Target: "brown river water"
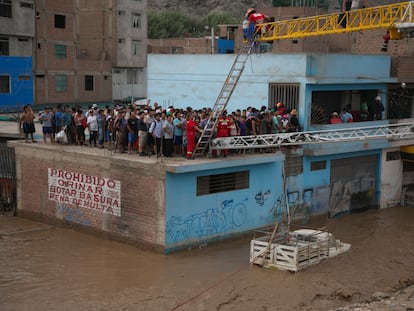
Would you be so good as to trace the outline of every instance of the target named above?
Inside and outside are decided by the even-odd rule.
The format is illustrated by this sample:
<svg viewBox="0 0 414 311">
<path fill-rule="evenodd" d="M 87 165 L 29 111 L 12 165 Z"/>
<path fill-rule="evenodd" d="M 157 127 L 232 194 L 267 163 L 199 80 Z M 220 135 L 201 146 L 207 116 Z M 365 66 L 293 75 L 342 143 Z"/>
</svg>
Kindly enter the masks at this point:
<svg viewBox="0 0 414 311">
<path fill-rule="evenodd" d="M 384 210 L 371 210 L 334 219 L 321 219 L 312 224 L 315 228 L 324 226 L 339 239 L 353 246 L 348 252 L 296 273 L 263 268 L 249 265 L 249 246 L 250 236 L 225 242 L 209 245 L 201 249 L 193 249 L 165 255 L 65 228 L 56 227 L 16 217 L 0 216 L 0 310 L 319 310 L 327 310 L 369 299 L 374 292 L 380 291 L 391 292 L 414 279 L 414 207 L 397 207 Z"/>
</svg>

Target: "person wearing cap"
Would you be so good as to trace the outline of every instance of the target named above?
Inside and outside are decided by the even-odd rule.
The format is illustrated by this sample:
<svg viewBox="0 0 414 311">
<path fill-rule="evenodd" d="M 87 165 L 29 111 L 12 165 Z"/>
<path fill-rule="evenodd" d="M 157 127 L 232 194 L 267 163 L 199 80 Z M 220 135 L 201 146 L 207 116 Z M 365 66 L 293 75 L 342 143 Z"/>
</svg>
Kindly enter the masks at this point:
<svg viewBox="0 0 414 311">
<path fill-rule="evenodd" d="M 333 112 L 331 115 L 330 122 L 332 124 L 338 124 L 342 123 L 342 121 L 337 112 Z"/>
<path fill-rule="evenodd" d="M 300 127 L 299 125 L 299 121 L 297 115 L 298 114 L 296 109 L 292 109 L 290 112 L 290 116 L 288 126 L 288 132 L 298 132 Z"/>
<path fill-rule="evenodd" d="M 43 140 L 45 144 L 46 142 L 46 137 L 49 136 L 50 138 L 50 142 L 53 143 L 54 143 L 52 132 L 52 124 L 53 114 L 50 110 L 50 107 L 45 107 L 45 111 L 40 115 L 39 119 L 42 123 Z"/>
<path fill-rule="evenodd" d="M 245 16 L 248 22 L 248 26 L 251 27 L 254 25 L 256 34 L 260 35 L 263 30 L 262 28 L 262 24 L 267 22 L 269 18 L 264 14 L 256 11 L 256 9 L 252 8 L 248 8 L 246 11 Z"/>
<path fill-rule="evenodd" d="M 283 103 L 281 102 L 279 102 L 276 104 L 276 108 L 277 114 L 283 116 L 285 113 L 286 115 L 286 109 Z"/>
<path fill-rule="evenodd" d="M 373 120 L 382 120 L 382 116 L 384 109 L 385 111 L 383 104 L 382 105 L 382 100 L 381 96 L 376 96 L 375 101 L 373 105 Z"/>
</svg>

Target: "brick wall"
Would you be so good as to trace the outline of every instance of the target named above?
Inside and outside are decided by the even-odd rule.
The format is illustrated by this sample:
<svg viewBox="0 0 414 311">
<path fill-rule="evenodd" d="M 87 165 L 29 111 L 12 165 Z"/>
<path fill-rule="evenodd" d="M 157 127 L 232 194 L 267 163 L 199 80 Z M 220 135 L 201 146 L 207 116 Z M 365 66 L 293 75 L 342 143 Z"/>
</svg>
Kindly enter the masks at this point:
<svg viewBox="0 0 414 311">
<path fill-rule="evenodd" d="M 165 232 L 164 225 L 165 212 L 164 207 L 164 191 L 165 169 L 162 165 L 152 162 L 144 163 L 133 157 L 129 157 L 124 159 L 112 157 L 108 154 L 86 147 L 81 148 L 74 146 L 56 146 L 40 144 L 34 145 L 17 142 L 10 142 L 11 146 L 15 148 L 16 158 L 18 215 L 35 219 L 39 219 L 45 222 L 76 226 L 87 230 L 105 234 L 120 239 L 148 245 L 163 250 Z M 121 217 L 91 209 L 54 201 L 49 198 L 50 183 L 48 169 L 76 173 L 119 181 L 121 186 Z"/>
<path fill-rule="evenodd" d="M 148 40 L 148 53 L 157 54 L 211 54 L 211 40 L 206 38 L 185 38 L 181 39 L 152 39 Z"/>
</svg>

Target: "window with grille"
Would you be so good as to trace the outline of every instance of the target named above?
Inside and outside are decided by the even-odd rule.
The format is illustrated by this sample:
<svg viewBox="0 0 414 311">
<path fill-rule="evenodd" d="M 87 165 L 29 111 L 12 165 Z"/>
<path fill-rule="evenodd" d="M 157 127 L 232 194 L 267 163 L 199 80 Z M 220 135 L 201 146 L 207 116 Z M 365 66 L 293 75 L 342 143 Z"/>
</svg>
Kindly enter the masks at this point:
<svg viewBox="0 0 414 311">
<path fill-rule="evenodd" d="M 237 190 L 249 188 L 249 170 L 244 171 L 222 174 L 211 175 L 205 176 L 197 176 L 197 196 L 205 195 L 210 194 Z"/>
<path fill-rule="evenodd" d="M 55 28 L 65 28 L 65 17 L 64 15 L 60 15 L 56 14 L 55 17 Z"/>
<path fill-rule="evenodd" d="M 313 161 L 315 162 L 311 162 L 311 171 L 322 170 L 326 169 L 326 161 Z"/>
<path fill-rule="evenodd" d="M 283 103 L 285 108 L 289 109 L 298 108 L 299 99 L 299 95 L 300 85 L 298 84 L 287 84 L 269 83 L 269 107 L 272 108 L 279 102 Z"/>
<path fill-rule="evenodd" d="M 3 17 L 12 18 L 12 1 L 10 0 L 0 0 L 0 16 Z"/>
<path fill-rule="evenodd" d="M 0 93 L 10 93 L 10 76 L 8 75 L 0 75 Z"/>
<path fill-rule="evenodd" d="M 401 156 L 400 158 L 400 151 L 394 151 L 392 152 L 387 152 L 386 155 L 386 161 L 391 161 L 400 160 Z"/>
<path fill-rule="evenodd" d="M 63 45 L 56 44 L 55 47 L 55 54 L 56 58 L 61 59 L 65 59 L 66 57 L 66 47 L 67 46 Z"/>
<path fill-rule="evenodd" d="M 65 75 L 57 75 L 55 78 L 55 88 L 56 92 L 66 92 L 67 88 L 67 76 Z"/>
<path fill-rule="evenodd" d="M 293 155 L 289 155 L 286 157 L 285 164 L 285 168 L 286 176 L 294 176 L 303 173 L 303 156 Z"/>
<path fill-rule="evenodd" d="M 142 27 L 141 14 L 132 14 L 132 28 L 140 28 Z"/>
<path fill-rule="evenodd" d="M 9 54 L 9 38 L 5 37 L 0 37 L 0 56 L 8 56 Z"/>
<path fill-rule="evenodd" d="M 20 7 L 24 8 L 28 8 L 33 9 L 33 4 L 28 2 L 20 2 Z"/>
<path fill-rule="evenodd" d="M 88 91 L 93 91 L 94 89 L 94 77 L 91 75 L 86 75 L 85 78 L 85 90 Z"/>
<path fill-rule="evenodd" d="M 128 69 L 127 72 L 127 84 L 138 84 L 138 71 L 136 70 L 132 70 Z"/>
<path fill-rule="evenodd" d="M 143 45 L 141 41 L 133 40 L 132 43 L 132 55 L 136 56 L 141 55 L 142 55 L 143 51 Z"/>
<path fill-rule="evenodd" d="M 31 79 L 30 75 L 19 75 L 19 77 L 18 77 L 20 81 L 27 81 Z"/>
</svg>

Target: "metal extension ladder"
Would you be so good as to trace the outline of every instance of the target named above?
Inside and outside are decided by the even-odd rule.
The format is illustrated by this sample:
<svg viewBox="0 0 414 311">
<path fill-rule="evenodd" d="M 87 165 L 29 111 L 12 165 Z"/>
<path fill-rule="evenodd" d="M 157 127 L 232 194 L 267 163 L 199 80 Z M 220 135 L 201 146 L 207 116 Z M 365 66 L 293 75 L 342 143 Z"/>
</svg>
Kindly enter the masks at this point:
<svg viewBox="0 0 414 311">
<path fill-rule="evenodd" d="M 414 139 L 414 124 L 411 122 L 407 123 L 403 123 L 368 126 L 363 126 L 356 128 L 337 128 L 329 130 L 272 134 L 252 136 L 235 136 L 216 138 L 211 140 L 210 150 L 237 149 L 246 149 L 269 148 L 292 145 L 299 145 L 320 144 L 341 142 L 364 141 L 377 139 L 400 140 Z"/>
<path fill-rule="evenodd" d="M 193 157 L 198 156 L 202 156 L 205 152 L 212 138 L 219 119 L 225 109 L 238 82 L 242 74 L 249 56 L 260 44 L 254 40 L 250 40 L 240 48 L 228 75 L 216 101 L 213 107 L 207 122 L 199 138 L 193 153 Z"/>
</svg>

